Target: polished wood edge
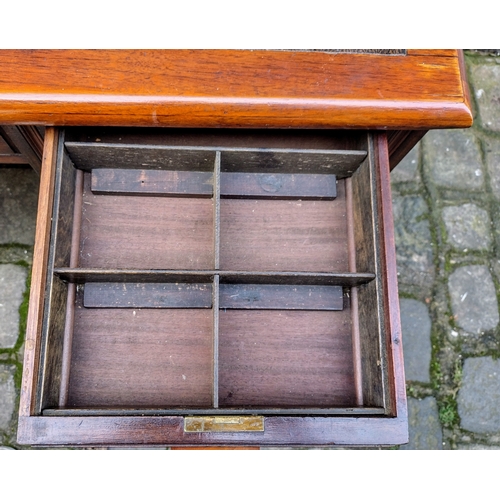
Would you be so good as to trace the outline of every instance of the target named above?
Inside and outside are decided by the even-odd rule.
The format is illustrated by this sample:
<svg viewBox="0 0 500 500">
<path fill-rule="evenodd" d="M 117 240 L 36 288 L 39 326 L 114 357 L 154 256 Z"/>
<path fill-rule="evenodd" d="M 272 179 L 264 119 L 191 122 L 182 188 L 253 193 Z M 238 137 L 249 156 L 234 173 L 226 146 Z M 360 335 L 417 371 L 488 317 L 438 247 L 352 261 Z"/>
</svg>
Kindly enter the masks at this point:
<svg viewBox="0 0 500 500">
<path fill-rule="evenodd" d="M 65 446 L 71 442 L 72 446 L 155 445 L 173 446 L 184 445 L 207 446 L 243 445 L 274 446 L 392 446 L 408 442 L 407 420 L 402 418 L 355 418 L 351 417 L 339 418 L 311 417 L 265 417 L 265 428 L 264 432 L 208 433 L 185 433 L 183 429 L 183 417 L 94 417 L 90 418 L 74 417 L 25 417 L 19 417 L 18 443 L 23 445 L 46 446 Z"/>
<path fill-rule="evenodd" d="M 468 83 L 466 66 L 465 61 L 463 50 L 458 50 L 458 60 L 461 78 L 462 87 L 462 91 L 464 98 L 464 102 L 468 109 L 471 110 L 472 115 L 472 106 L 471 101 L 470 88 Z"/>
<path fill-rule="evenodd" d="M 47 271 L 46 266 L 49 251 L 54 189 L 56 160 L 59 138 L 59 130 L 48 126 L 45 137 L 38 202 L 38 206 L 35 239 L 28 315 L 27 320 L 22 383 L 21 390 L 19 416 L 26 416 L 32 414 L 34 407 L 35 388 L 37 384 L 37 379 L 43 311 L 44 307 L 46 275 Z"/>
<path fill-rule="evenodd" d="M 0 93 L 0 123 L 34 124 L 57 126 L 116 126 L 214 128 L 264 128 L 368 129 L 381 130 L 451 128 L 466 128 L 472 126 L 472 113 L 466 102 L 413 100 L 408 101 L 357 99 L 313 98 L 245 98 L 161 96 L 151 96 L 146 99 L 140 96 L 65 95 L 65 102 L 57 95 L 53 96 L 38 94 L 28 96 L 20 94 L 10 95 Z"/>
<path fill-rule="evenodd" d="M 376 146 L 375 150 L 378 157 L 377 181 L 380 212 L 380 233 L 383 243 L 381 257 L 382 256 L 384 305 L 386 321 L 386 344 L 389 352 L 388 361 L 388 372 L 394 375 L 389 380 L 391 399 L 389 409 L 393 414 L 403 419 L 407 419 L 407 408 L 401 328 L 399 305 L 398 285 L 392 201 L 389 164 L 389 157 L 386 133 L 380 133 L 376 135 Z"/>
<path fill-rule="evenodd" d="M 416 129 L 468 127 L 471 123 L 471 114 L 461 81 L 464 77 L 459 61 L 459 52 L 454 49 L 410 49 L 407 56 L 290 51 L 256 50 L 79 50 L 0 50 L 0 60 L 3 70 L 0 80 L 0 123 L 13 124 L 181 127 L 258 127 Z"/>
</svg>

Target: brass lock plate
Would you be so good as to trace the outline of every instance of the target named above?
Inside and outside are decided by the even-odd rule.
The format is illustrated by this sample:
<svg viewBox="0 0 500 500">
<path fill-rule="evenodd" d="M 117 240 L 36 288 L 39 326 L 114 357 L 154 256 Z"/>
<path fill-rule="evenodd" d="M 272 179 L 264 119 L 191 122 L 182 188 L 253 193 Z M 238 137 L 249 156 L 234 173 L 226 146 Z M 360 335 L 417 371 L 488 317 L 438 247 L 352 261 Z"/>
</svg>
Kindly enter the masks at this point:
<svg viewBox="0 0 500 500">
<path fill-rule="evenodd" d="M 264 432 L 264 416 L 192 416 L 184 418 L 184 432 L 240 432 Z"/>
</svg>

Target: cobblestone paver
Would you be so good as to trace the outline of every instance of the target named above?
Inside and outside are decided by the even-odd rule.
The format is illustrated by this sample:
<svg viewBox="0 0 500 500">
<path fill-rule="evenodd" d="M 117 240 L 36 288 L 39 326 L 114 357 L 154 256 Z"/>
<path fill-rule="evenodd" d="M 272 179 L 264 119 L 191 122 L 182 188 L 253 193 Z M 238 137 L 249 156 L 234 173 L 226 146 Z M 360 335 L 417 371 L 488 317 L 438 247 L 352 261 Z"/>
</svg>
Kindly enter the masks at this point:
<svg viewBox="0 0 500 500">
<path fill-rule="evenodd" d="M 16 399 L 16 393 L 14 381 L 14 375 L 12 367 L 5 365 L 0 365 L 0 402 L 1 400 L 0 409 L 0 433 L 8 431 L 8 428 L 14 414 Z"/>
<path fill-rule="evenodd" d="M 421 400 L 411 398 L 408 400 L 409 420 L 409 443 L 400 448 L 404 450 L 438 450 L 443 449 L 442 434 L 441 424 L 439 419 L 438 408 L 434 397 L 428 397 Z"/>
<path fill-rule="evenodd" d="M 397 264 L 399 281 L 410 287 L 417 287 L 430 291 L 434 277 L 435 270 L 433 263 L 434 253 L 430 244 L 431 236 L 430 225 L 428 217 L 428 207 L 423 197 L 419 195 L 411 195 L 401 196 L 394 194 L 393 201 L 394 220 L 404 221 L 404 224 L 396 224 L 395 229 L 395 237 L 398 250 L 397 255 Z"/>
<path fill-rule="evenodd" d="M 449 276 L 448 285 L 451 301 L 453 317 L 459 327 L 466 332 L 477 334 L 493 329 L 498 325 L 499 320 L 498 305 L 495 288 L 490 271 L 486 265 L 475 265 L 459 267 Z"/>
<path fill-rule="evenodd" d="M 19 336 L 19 309 L 22 303 L 26 280 L 27 270 L 23 267 L 11 264 L 0 264 L 0 348 L 13 348 Z"/>
<path fill-rule="evenodd" d="M 426 383 L 430 383 L 430 366 L 432 350 L 431 345 L 431 322 L 427 306 L 423 303 L 413 299 L 400 299 L 401 326 L 404 337 L 404 358 L 405 374 L 406 380 L 416 381 Z"/>
<path fill-rule="evenodd" d="M 462 428 L 477 433 L 500 433 L 500 360 L 495 360 L 489 357 L 466 358 L 463 369 L 462 384 L 458 394 L 458 411 Z"/>
<path fill-rule="evenodd" d="M 500 287 L 500 55 L 493 56 L 485 52 L 467 51 L 465 56 L 476 122 L 470 130 L 431 130 L 392 173 L 393 200 L 399 283 L 410 427 L 410 443 L 400 449 L 500 450 L 500 333 L 498 301 Z M 7 299 L 9 314 L 1 317 L 0 350 L 0 450 L 21 448 L 16 442 L 17 409 L 22 361 L 26 296 L 23 292 L 32 261 L 38 178 L 29 170 L 0 168 L 0 278 L 5 277 L 0 285 L 8 288 Z"/>
<path fill-rule="evenodd" d="M 437 186 L 445 188 L 469 191 L 478 191 L 484 188 L 484 179 L 479 144 L 472 130 L 434 130 L 427 134 L 423 140 L 425 170 L 430 179 Z"/>
<path fill-rule="evenodd" d="M 0 244 L 22 244 L 32 246 L 34 243 L 34 236 L 38 195 L 38 176 L 32 169 L 22 168 L 9 168 L 1 167 L 0 172 Z"/>
<path fill-rule="evenodd" d="M 455 249 L 464 251 L 475 250 L 488 250 L 491 244 L 491 223 L 487 212 L 474 204 L 469 203 L 462 205 L 445 207 L 443 210 L 443 218 L 446 228 L 448 241 Z"/>
<path fill-rule="evenodd" d="M 491 131 L 500 132 L 500 65 L 496 64 L 474 64 L 470 66 L 473 83 L 473 88 L 478 108 L 478 120 L 483 128 Z"/>
<path fill-rule="evenodd" d="M 18 401 L 24 349 L 23 338 L 27 307 L 27 282 L 32 262 L 39 180 L 38 176 L 32 169 L 23 167 L 11 168 L 0 167 L 0 376 L 0 450 L 12 450 L 20 447 L 16 442 Z"/>
</svg>

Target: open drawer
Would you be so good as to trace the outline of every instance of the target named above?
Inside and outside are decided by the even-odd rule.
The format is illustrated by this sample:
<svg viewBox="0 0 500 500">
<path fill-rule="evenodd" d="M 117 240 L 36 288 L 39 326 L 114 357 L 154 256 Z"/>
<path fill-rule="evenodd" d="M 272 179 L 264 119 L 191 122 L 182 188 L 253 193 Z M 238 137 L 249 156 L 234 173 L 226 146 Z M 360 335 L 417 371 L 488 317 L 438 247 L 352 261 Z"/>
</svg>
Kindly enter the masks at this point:
<svg viewBox="0 0 500 500">
<path fill-rule="evenodd" d="M 392 445 L 407 442 L 407 422 L 386 134 L 382 133 L 172 130 L 48 128 L 40 194 L 47 204 L 39 213 L 18 438 L 20 443 L 51 446 L 138 445 Z"/>
</svg>

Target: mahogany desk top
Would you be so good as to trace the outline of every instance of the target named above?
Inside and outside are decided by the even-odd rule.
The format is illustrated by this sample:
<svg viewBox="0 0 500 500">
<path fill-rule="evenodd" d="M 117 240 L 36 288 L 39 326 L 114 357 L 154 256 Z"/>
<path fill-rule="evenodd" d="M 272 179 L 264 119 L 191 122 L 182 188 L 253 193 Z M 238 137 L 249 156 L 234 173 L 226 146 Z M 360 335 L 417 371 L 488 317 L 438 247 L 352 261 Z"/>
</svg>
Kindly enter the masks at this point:
<svg viewBox="0 0 500 500">
<path fill-rule="evenodd" d="M 427 131 L 434 128 L 466 128 L 473 123 L 462 53 L 456 50 L 408 50 L 385 54 L 369 52 L 352 53 L 310 50 L 0 50 L 0 125 L 103 126 L 257 128 L 366 129 L 387 130 L 392 169 Z"/>
</svg>

